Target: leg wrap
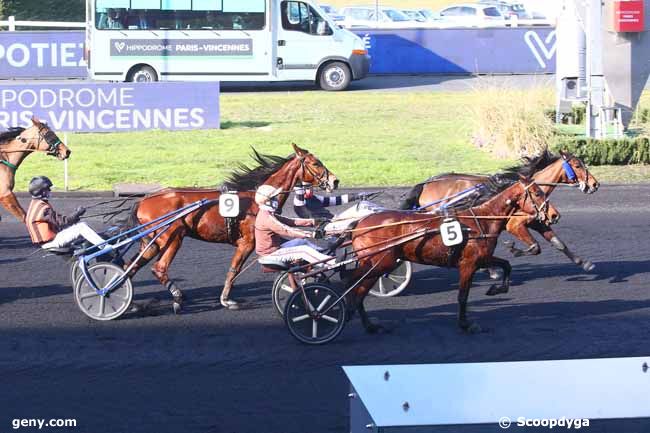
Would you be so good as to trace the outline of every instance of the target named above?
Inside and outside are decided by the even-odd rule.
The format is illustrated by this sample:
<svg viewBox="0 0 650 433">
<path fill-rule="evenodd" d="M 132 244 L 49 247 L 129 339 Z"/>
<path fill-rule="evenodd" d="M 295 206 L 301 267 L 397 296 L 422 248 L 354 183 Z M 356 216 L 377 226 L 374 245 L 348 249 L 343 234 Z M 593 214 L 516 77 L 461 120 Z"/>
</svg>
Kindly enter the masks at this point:
<svg viewBox="0 0 650 433">
<path fill-rule="evenodd" d="M 566 249 L 566 245 L 558 238 L 554 236 L 550 241 L 553 246 L 557 249 L 561 251 L 565 251 Z"/>
<path fill-rule="evenodd" d="M 232 267 L 230 267 L 228 271 L 228 273 L 234 273 L 234 274 L 238 273 L 238 270 L 236 268 Z"/>
<path fill-rule="evenodd" d="M 172 295 L 175 300 L 182 299 L 183 296 L 181 290 L 177 287 L 173 281 L 168 281 L 165 286 L 166 288 Z"/>
</svg>

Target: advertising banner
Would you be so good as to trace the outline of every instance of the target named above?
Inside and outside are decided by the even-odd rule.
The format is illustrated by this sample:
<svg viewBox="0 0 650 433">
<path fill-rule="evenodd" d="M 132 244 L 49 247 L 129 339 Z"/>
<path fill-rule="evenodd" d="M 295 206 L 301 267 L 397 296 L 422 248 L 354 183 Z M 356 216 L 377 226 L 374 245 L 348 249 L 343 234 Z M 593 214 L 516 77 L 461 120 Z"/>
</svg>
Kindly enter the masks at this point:
<svg viewBox="0 0 650 433">
<path fill-rule="evenodd" d="M 0 78 L 83 78 L 87 76 L 86 64 L 83 60 L 84 31 L 50 31 L 32 32 L 28 31 L 10 32 L 2 31 L 0 35 Z"/>
<path fill-rule="evenodd" d="M 462 29 L 360 30 L 354 30 L 365 42 L 372 59 L 370 73 L 377 74 L 516 74 L 555 73 L 556 34 L 554 28 L 522 28 Z"/>
<path fill-rule="evenodd" d="M 48 83 L 42 84 L 4 85 L 0 86 L 0 129 L 16 126 L 30 126 L 30 118 L 34 115 L 47 122 L 56 131 L 79 132 L 108 132 L 155 129 L 176 130 L 205 129 L 216 129 L 220 128 L 219 83 L 212 82 L 126 83 L 95 83 L 73 82 L 65 84 Z"/>
<path fill-rule="evenodd" d="M 471 29 L 401 29 L 397 30 L 355 29 L 355 33 L 364 39 L 372 57 L 370 74 L 523 74 L 555 72 L 556 36 L 554 28 L 520 28 Z M 83 58 L 84 31 L 22 32 L 0 32 L 0 78 L 84 78 L 87 74 Z M 111 56 L 169 56 L 251 56 L 253 52 L 252 39 L 244 39 L 167 40 L 155 41 L 140 39 L 117 38 L 111 40 Z"/>
</svg>

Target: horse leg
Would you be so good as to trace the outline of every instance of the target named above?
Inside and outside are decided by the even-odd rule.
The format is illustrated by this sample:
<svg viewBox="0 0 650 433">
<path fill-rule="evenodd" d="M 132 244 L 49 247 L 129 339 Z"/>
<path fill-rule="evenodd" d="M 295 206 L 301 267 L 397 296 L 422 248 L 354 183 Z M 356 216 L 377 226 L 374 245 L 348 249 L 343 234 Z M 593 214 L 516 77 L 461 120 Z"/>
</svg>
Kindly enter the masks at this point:
<svg viewBox="0 0 650 433">
<path fill-rule="evenodd" d="M 470 333 L 476 333 L 481 332 L 481 327 L 475 322 L 469 321 L 467 317 L 467 303 L 474 273 L 476 269 L 475 263 L 465 264 L 461 263 L 459 267 L 460 275 L 460 284 L 458 298 L 459 307 L 458 322 L 459 327 L 464 331 Z"/>
<path fill-rule="evenodd" d="M 371 322 L 365 309 L 364 302 L 366 295 L 379 278 L 374 277 L 365 280 L 359 284 L 355 290 L 356 298 L 355 297 L 356 310 L 359 314 L 363 327 L 368 334 L 375 334 L 386 330 L 384 327 L 378 324 Z"/>
<path fill-rule="evenodd" d="M 182 292 L 177 286 L 174 281 L 169 278 L 168 269 L 181 246 L 183 237 L 180 230 L 175 230 L 169 237 L 167 241 L 163 241 L 164 245 L 161 249 L 162 252 L 159 258 L 152 268 L 152 273 L 157 277 L 160 282 L 171 294 L 173 298 L 173 310 L 176 315 L 181 311 L 184 298 Z"/>
<path fill-rule="evenodd" d="M 550 226 L 536 222 L 530 227 L 537 231 L 549 242 L 557 249 L 563 253 L 574 263 L 579 266 L 581 266 L 584 271 L 589 272 L 593 270 L 596 266 L 589 260 L 585 260 L 580 257 L 569 250 L 565 243 L 559 239 Z"/>
<path fill-rule="evenodd" d="M 148 263 L 155 257 L 159 254 L 160 250 L 159 246 L 155 243 L 151 245 L 148 249 L 145 249 L 150 239 L 146 238 L 142 238 L 139 251 L 129 260 L 126 261 L 123 267 L 126 271 L 133 263 L 133 266 L 129 272 L 129 277 L 131 278 L 144 266 Z M 138 259 L 138 256 L 141 254 L 143 255 Z"/>
<path fill-rule="evenodd" d="M 503 271 L 502 283 L 500 287 L 493 285 L 490 288 L 485 294 L 489 296 L 492 296 L 503 293 L 507 293 L 509 290 L 510 282 L 510 278 L 512 267 L 508 261 L 497 257 L 492 257 L 489 264 L 492 266 L 500 267 Z"/>
<path fill-rule="evenodd" d="M 20 221 L 23 222 L 25 221 L 26 214 L 24 210 L 18 202 L 13 192 L 10 191 L 4 195 L 0 199 L 0 204 L 9 212 Z"/>
<path fill-rule="evenodd" d="M 227 309 L 232 310 L 236 310 L 240 308 L 240 302 L 230 298 L 230 292 L 235 278 L 240 272 L 242 267 L 254 249 L 254 241 L 242 237 L 238 242 L 237 248 L 231 262 L 224 285 L 220 298 L 221 305 Z"/>
<path fill-rule="evenodd" d="M 541 253 L 541 249 L 539 244 L 533 237 L 528 228 L 528 217 L 523 218 L 517 217 L 513 217 L 507 222 L 506 230 L 529 247 L 525 251 L 514 247 L 514 242 L 510 241 L 504 242 L 509 251 L 516 257 L 532 255 L 537 255 Z"/>
</svg>

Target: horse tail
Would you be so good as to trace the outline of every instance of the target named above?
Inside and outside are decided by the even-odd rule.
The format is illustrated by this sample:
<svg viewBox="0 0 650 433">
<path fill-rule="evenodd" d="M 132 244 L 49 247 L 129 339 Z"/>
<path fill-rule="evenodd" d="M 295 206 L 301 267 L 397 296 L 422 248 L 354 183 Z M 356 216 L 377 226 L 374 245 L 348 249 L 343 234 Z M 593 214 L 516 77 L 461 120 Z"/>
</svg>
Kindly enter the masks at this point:
<svg viewBox="0 0 650 433">
<path fill-rule="evenodd" d="M 139 220 L 137 215 L 141 201 L 136 201 L 133 205 L 130 210 L 130 212 L 125 222 L 126 227 L 134 227 L 140 224 Z"/>
<path fill-rule="evenodd" d="M 404 210 L 409 210 L 417 208 L 419 205 L 419 199 L 424 187 L 425 183 L 419 183 L 412 188 L 407 194 L 406 198 L 400 203 L 399 209 Z"/>
</svg>

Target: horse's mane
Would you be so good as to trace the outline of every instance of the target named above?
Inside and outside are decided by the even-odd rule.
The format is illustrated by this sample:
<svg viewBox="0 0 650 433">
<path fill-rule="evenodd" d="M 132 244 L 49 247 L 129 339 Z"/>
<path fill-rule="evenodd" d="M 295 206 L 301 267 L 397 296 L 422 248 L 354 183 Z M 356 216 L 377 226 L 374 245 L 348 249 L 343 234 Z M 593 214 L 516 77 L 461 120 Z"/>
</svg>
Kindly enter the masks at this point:
<svg viewBox="0 0 650 433">
<path fill-rule="evenodd" d="M 10 127 L 7 131 L 0 133 L 0 143 L 3 143 L 11 140 L 15 138 L 20 135 L 24 130 L 25 132 L 25 128 L 19 127 Z"/>
<path fill-rule="evenodd" d="M 233 170 L 223 184 L 227 188 L 233 190 L 254 190 L 263 183 L 274 173 L 278 170 L 286 163 L 293 158 L 293 154 L 286 158 L 278 156 L 261 154 L 252 148 L 252 157 L 259 166 L 252 168 L 242 163 L 238 164 L 237 168 Z"/>
<path fill-rule="evenodd" d="M 487 181 L 477 185 L 474 193 L 446 207 L 446 209 L 456 212 L 466 210 L 470 208 L 478 206 L 488 201 L 515 183 L 515 181 L 509 182 L 496 182 L 491 179 Z"/>
<path fill-rule="evenodd" d="M 531 157 L 522 157 L 519 164 L 506 168 L 501 172 L 489 177 L 498 182 L 502 182 L 506 180 L 514 182 L 518 180 L 520 175 L 527 177 L 532 177 L 537 172 L 542 170 L 558 160 L 562 156 L 556 155 L 545 149 L 541 154 Z"/>
<path fill-rule="evenodd" d="M 545 149 L 542 153 L 536 156 L 521 158 L 519 164 L 508 167 L 500 172 L 488 177 L 490 181 L 499 184 L 505 183 L 508 186 L 519 180 L 520 176 L 531 177 L 537 172 L 542 170 L 558 160 L 562 156 L 556 155 Z M 445 178 L 445 177 L 458 174 L 453 172 L 448 172 L 428 178 L 424 183 L 434 182 Z"/>
</svg>

